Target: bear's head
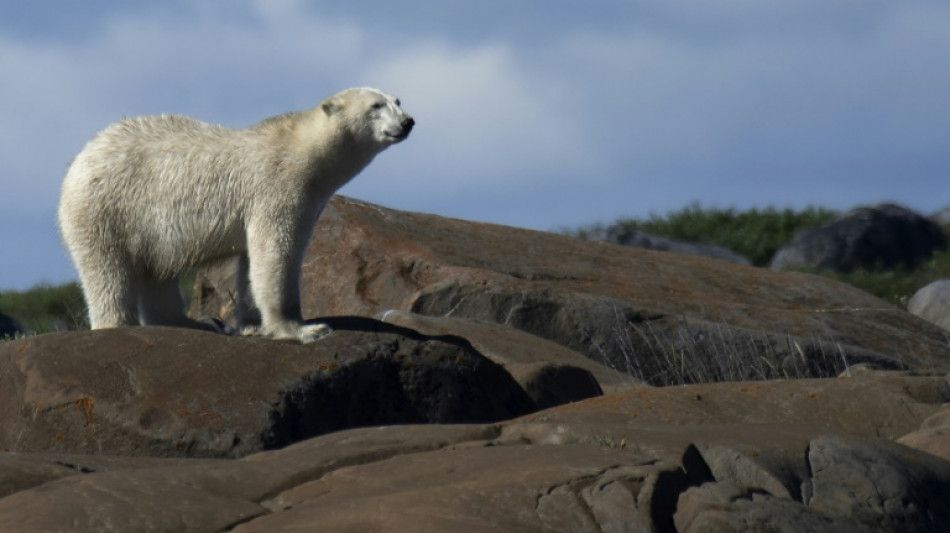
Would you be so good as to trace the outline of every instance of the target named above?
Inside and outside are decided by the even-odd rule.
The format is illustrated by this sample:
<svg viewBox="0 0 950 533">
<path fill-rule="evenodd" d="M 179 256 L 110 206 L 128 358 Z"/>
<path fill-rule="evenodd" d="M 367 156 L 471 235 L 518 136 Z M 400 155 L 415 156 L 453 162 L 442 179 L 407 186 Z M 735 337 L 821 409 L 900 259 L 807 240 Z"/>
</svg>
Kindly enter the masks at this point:
<svg viewBox="0 0 950 533">
<path fill-rule="evenodd" d="M 345 90 L 326 99 L 321 105 L 323 112 L 333 120 L 338 121 L 348 134 L 361 143 L 376 144 L 382 149 L 389 145 L 397 143 L 407 138 L 414 125 L 414 119 L 401 108 L 398 99 L 379 90 L 370 88 L 354 88 Z"/>
</svg>

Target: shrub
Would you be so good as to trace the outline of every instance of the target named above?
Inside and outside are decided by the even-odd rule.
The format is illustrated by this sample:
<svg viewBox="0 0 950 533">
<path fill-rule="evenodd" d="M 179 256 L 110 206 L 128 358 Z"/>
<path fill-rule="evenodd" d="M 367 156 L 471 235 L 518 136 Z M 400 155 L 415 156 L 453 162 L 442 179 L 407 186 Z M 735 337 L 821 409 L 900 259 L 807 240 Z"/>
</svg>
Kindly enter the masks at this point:
<svg viewBox="0 0 950 533">
<path fill-rule="evenodd" d="M 657 235 L 690 242 L 714 244 L 733 250 L 747 257 L 757 266 L 766 266 L 779 248 L 787 243 L 801 231 L 819 226 L 831 220 L 838 213 L 830 209 L 811 207 L 798 211 L 788 208 L 782 210 L 772 207 L 740 211 L 730 208 L 704 208 L 695 203 L 680 210 L 673 211 L 663 216 L 652 215 L 647 219 L 621 219 L 605 227 L 638 230 Z M 570 235 L 582 238 L 588 238 L 604 231 L 605 225 L 598 224 L 566 231 Z"/>
<path fill-rule="evenodd" d="M 81 289 L 77 281 L 61 285 L 39 285 L 24 291 L 0 291 L 0 311 L 14 318 L 24 327 L 34 333 L 40 333 L 73 329 L 88 328 L 84 301 Z"/>
</svg>

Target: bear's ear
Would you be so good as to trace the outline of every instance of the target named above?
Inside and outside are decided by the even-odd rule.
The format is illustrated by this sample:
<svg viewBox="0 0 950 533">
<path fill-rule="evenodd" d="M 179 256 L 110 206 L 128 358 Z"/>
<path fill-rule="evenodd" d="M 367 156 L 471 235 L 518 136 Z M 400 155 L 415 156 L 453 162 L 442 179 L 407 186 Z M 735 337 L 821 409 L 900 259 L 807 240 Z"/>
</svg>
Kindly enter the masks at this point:
<svg viewBox="0 0 950 533">
<path fill-rule="evenodd" d="M 343 107 L 343 103 L 337 99 L 332 98 L 324 101 L 321 105 L 321 107 L 326 115 L 331 116 L 342 111 Z"/>
</svg>

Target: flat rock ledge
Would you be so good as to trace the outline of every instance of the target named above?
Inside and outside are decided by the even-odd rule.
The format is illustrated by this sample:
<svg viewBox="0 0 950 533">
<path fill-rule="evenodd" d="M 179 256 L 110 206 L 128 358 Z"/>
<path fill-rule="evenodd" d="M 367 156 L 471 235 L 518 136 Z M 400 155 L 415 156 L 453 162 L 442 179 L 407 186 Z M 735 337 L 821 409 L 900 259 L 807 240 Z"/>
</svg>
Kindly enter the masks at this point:
<svg viewBox="0 0 950 533">
<path fill-rule="evenodd" d="M 547 407 L 602 394 L 596 378 L 582 366 L 593 368 L 590 361 L 576 354 L 582 367 L 570 366 L 570 357 L 527 365 L 495 355 L 495 360 L 485 357 L 464 338 L 448 335 L 426 335 L 404 327 L 361 317 L 335 317 L 322 320 L 335 330 L 320 342 L 307 345 L 252 337 L 229 337 L 200 331 L 169 328 L 133 328 L 49 334 L 0 343 L 0 447 L 12 451 L 42 451 L 137 456 L 232 458 L 284 446 L 318 435 L 349 428 L 389 424 L 497 422 Z"/>
</svg>

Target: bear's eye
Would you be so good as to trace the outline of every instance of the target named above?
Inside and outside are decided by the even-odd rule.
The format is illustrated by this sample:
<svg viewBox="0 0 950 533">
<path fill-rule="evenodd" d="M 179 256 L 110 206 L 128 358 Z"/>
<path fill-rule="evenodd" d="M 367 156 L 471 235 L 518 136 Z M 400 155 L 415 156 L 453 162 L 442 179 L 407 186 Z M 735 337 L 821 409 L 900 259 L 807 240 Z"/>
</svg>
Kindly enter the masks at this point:
<svg viewBox="0 0 950 533">
<path fill-rule="evenodd" d="M 371 108 L 375 110 L 382 109 L 385 105 L 385 103 L 381 102 L 377 102 L 373 104 L 372 104 Z"/>
</svg>

